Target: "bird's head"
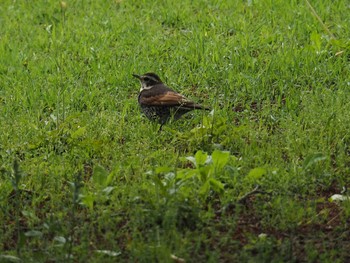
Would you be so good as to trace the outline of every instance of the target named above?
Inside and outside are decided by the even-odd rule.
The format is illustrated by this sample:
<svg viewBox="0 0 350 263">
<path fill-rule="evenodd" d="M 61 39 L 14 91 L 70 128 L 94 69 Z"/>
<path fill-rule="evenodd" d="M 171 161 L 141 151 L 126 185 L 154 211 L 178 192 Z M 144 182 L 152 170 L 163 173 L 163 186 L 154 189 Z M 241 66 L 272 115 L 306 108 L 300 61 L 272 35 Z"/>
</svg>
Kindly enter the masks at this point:
<svg viewBox="0 0 350 263">
<path fill-rule="evenodd" d="M 153 87 L 153 86 L 157 84 L 161 84 L 162 82 L 158 75 L 154 73 L 145 73 L 144 75 L 140 75 L 134 74 L 132 75 L 136 78 L 139 79 L 140 83 L 141 83 L 141 87 L 140 91 L 147 89 L 149 89 Z"/>
</svg>

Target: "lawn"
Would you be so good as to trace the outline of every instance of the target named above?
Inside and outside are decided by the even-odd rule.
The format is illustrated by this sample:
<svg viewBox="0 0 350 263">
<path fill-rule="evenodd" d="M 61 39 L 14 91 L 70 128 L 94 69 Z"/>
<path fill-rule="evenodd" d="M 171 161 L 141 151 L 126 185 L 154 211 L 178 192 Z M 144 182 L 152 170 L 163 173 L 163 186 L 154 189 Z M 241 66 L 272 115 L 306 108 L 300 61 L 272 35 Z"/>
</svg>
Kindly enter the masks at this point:
<svg viewBox="0 0 350 263">
<path fill-rule="evenodd" d="M 333 262 L 350 262 L 350 204 L 348 188 L 350 184 L 350 9 L 349 1 L 311 1 L 312 7 L 307 0 L 185 1 L 59 1 L 55 0 L 21 1 L 3 0 L 0 9 L 0 262 Z M 141 84 L 131 75 L 155 72 L 170 87 L 197 102 L 212 108 L 212 112 L 194 111 L 167 125 L 158 133 L 159 125 L 151 122 L 141 114 L 137 99 Z M 337 193 L 342 200 L 332 198 Z"/>
</svg>

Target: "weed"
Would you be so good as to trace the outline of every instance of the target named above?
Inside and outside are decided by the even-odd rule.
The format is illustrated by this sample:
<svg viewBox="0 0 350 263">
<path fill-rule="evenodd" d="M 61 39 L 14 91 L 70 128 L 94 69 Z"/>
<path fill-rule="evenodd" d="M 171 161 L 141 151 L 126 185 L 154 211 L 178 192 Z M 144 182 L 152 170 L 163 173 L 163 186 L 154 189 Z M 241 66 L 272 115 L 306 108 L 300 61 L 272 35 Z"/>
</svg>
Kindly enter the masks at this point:
<svg viewBox="0 0 350 263">
<path fill-rule="evenodd" d="M 349 75 L 349 7 L 346 1 L 208 1 L 49 1 L 4 1 L 1 5 L 0 54 L 0 261 L 51 262 L 57 261 L 98 262 L 148 262 L 157 261 L 244 262 L 349 261 L 348 217 L 350 213 L 348 198 L 350 164 L 349 113 L 350 106 Z M 176 122 L 167 124 L 162 132 L 140 114 L 137 99 L 139 88 L 130 74 L 154 71 L 172 88 L 199 103 L 212 108 L 211 112 L 191 112 Z M 331 201 L 330 196 L 342 195 L 342 201 Z"/>
</svg>

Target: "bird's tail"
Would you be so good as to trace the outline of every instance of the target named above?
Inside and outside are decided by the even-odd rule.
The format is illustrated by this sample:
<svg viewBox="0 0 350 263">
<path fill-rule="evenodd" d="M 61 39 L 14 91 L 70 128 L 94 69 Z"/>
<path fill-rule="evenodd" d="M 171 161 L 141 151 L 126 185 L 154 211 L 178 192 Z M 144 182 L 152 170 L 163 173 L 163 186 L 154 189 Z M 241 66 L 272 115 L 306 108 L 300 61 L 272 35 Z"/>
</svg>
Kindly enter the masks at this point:
<svg viewBox="0 0 350 263">
<path fill-rule="evenodd" d="M 186 105 L 184 105 L 186 108 L 193 109 L 210 110 L 211 110 L 211 108 L 198 104 L 191 102 L 193 103 L 190 103 Z"/>
</svg>

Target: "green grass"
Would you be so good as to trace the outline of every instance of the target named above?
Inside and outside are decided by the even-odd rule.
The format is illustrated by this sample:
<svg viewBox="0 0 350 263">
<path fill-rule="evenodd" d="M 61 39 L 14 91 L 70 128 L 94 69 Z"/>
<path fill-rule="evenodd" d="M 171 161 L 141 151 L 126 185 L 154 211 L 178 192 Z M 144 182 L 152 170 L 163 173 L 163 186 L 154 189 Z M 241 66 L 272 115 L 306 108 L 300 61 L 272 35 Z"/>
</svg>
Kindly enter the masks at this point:
<svg viewBox="0 0 350 263">
<path fill-rule="evenodd" d="M 312 4 L 323 25 L 313 14 L 306 1 L 70 1 L 65 4 L 58 1 L 5 1 L 0 6 L 0 220 L 0 262 L 98 262 L 176 262 L 175 256 L 189 262 L 344 262 L 350 259 L 349 219 L 350 205 L 348 201 L 337 203 L 328 200 L 334 194 L 345 194 L 342 187 L 349 187 L 350 159 L 350 31 L 349 6 L 347 1 L 319 1 Z M 190 98 L 214 109 L 212 113 L 196 111 L 176 122 L 166 125 L 161 133 L 157 133 L 158 126 L 151 123 L 141 115 L 137 102 L 139 84 L 130 74 L 155 72 L 171 87 Z"/>
</svg>

